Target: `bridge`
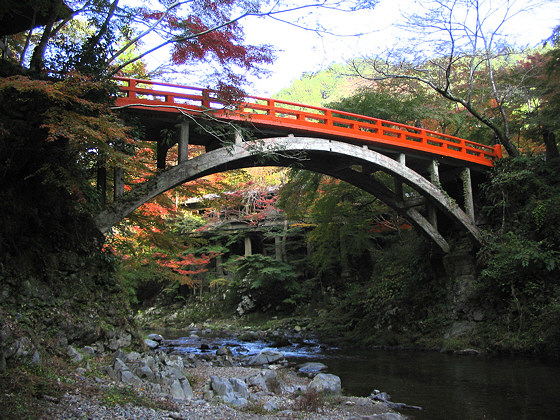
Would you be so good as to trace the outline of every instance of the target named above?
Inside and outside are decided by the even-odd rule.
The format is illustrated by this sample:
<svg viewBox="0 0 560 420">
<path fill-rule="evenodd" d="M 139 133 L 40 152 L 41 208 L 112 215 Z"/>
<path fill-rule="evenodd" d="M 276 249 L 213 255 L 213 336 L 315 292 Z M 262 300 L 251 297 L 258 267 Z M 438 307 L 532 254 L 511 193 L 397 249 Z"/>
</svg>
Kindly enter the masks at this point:
<svg viewBox="0 0 560 420">
<path fill-rule="evenodd" d="M 213 173 L 255 166 L 296 166 L 344 180 L 374 195 L 424 233 L 446 253 L 451 250 L 446 236 L 458 231 L 467 234 L 475 244 L 481 244 L 482 238 L 476 223 L 476 189 L 486 172 L 501 155 L 500 145 L 490 146 L 425 129 L 341 111 L 267 98 L 247 96 L 242 100 L 227 101 L 211 90 L 159 82 L 117 77 L 120 91 L 114 108 L 133 114 L 145 127 L 147 141 L 157 141 L 157 166 L 160 171 L 149 181 L 138 184 L 125 194 L 123 170 L 115 167 L 113 186 L 114 201 L 97 216 L 97 226 L 104 233 L 145 202 L 174 187 Z M 167 152 L 175 143 L 178 147 L 178 158 L 175 166 L 166 168 Z M 178 126 L 177 138 L 170 143 L 159 134 L 164 129 L 172 129 Z M 189 145 L 204 146 L 205 153 L 190 159 L 188 155 Z M 230 132 L 226 139 L 218 133 Z"/>
</svg>

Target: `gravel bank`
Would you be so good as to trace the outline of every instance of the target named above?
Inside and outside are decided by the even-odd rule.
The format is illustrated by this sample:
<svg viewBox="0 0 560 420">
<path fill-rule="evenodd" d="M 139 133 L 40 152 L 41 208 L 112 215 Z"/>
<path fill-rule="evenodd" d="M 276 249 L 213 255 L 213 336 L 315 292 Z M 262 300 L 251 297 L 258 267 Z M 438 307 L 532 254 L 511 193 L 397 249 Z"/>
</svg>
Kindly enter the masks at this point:
<svg viewBox="0 0 560 420">
<path fill-rule="evenodd" d="M 159 397 L 139 392 L 145 399 L 158 403 L 158 408 L 148 407 L 135 402 L 119 405 L 108 403 L 107 395 L 113 390 L 128 389 L 123 385 L 109 379 L 77 376 L 75 386 L 61 398 L 49 401 L 49 407 L 41 418 L 46 419 L 181 419 L 187 420 L 210 419 L 355 419 L 403 419 L 404 417 L 391 411 L 385 404 L 366 398 L 335 396 L 325 398 L 317 412 L 303 411 L 288 398 L 279 398 L 279 410 L 273 413 L 264 413 L 261 406 L 253 405 L 241 410 L 235 409 L 225 404 L 215 401 L 208 402 L 202 399 L 204 386 L 211 376 L 234 378 L 250 376 L 258 372 L 262 369 L 246 367 L 220 367 L 204 366 L 185 369 L 190 378 L 196 378 L 193 388 L 194 399 L 186 401 L 163 400 Z M 281 369 L 280 373 L 284 381 L 291 385 L 304 385 L 310 381 L 288 369 Z"/>
</svg>

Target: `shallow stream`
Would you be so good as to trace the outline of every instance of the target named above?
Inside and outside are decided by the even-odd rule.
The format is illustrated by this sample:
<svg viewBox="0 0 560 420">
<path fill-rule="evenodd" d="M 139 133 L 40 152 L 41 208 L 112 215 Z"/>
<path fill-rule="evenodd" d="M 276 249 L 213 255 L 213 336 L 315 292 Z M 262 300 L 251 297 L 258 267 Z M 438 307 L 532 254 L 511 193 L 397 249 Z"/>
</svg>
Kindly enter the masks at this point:
<svg viewBox="0 0 560 420">
<path fill-rule="evenodd" d="M 345 350 L 323 346 L 315 340 L 278 339 L 276 343 L 264 340 L 245 341 L 227 333 L 197 332 L 161 331 L 168 350 L 181 353 L 199 353 L 215 351 L 219 346 L 229 346 L 235 355 L 253 355 L 266 348 L 282 351 L 288 360 L 297 363 L 316 361 L 326 364 L 329 368 L 328 372 L 339 376 L 342 380 L 343 392 L 348 395 L 367 396 L 375 389 L 391 394 L 391 401 L 424 407 L 422 411 L 406 410 L 401 412 L 415 419 L 446 420 L 480 419 L 497 420 L 525 419 L 529 420 L 560 419 L 560 364 L 555 362 L 544 362 L 529 358 L 514 357 L 465 356 L 427 352 L 376 350 L 363 351 Z"/>
</svg>

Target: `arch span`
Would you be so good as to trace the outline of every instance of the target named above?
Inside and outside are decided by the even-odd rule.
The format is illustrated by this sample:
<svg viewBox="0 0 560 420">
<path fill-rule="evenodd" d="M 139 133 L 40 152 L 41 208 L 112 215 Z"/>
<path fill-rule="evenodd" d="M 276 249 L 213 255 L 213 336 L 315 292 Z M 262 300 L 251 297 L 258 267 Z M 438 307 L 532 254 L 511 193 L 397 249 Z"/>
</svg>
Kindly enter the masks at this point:
<svg viewBox="0 0 560 420">
<path fill-rule="evenodd" d="M 395 160 L 368 148 L 332 140 L 303 137 L 277 137 L 245 142 L 239 141 L 232 145 L 220 148 L 181 163 L 159 174 L 153 179 L 135 187 L 98 215 L 96 220 L 99 230 L 105 232 L 141 205 L 158 195 L 174 187 L 207 175 L 233 169 L 258 166 L 290 166 L 297 163 L 301 168 L 323 173 L 348 182 L 374 195 L 395 210 L 428 236 L 445 252 L 449 252 L 450 248 L 448 243 L 435 227 L 411 204 L 371 176 L 372 172 L 381 171 L 388 173 L 400 182 L 407 184 L 438 209 L 471 237 L 475 243 L 480 244 L 482 240 L 480 233 L 474 222 L 444 191 L 416 172 Z"/>
</svg>

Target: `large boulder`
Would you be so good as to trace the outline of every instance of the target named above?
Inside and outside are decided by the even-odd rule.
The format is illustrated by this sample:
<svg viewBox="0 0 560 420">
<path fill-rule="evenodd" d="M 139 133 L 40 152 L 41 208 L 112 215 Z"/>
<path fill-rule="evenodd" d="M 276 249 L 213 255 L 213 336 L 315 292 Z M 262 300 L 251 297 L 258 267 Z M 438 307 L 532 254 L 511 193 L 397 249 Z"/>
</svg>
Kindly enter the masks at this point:
<svg viewBox="0 0 560 420">
<path fill-rule="evenodd" d="M 327 374 L 321 373 L 317 374 L 307 387 L 321 393 L 341 394 L 341 381 L 339 377 L 332 374 Z"/>
<path fill-rule="evenodd" d="M 303 373 L 317 373 L 328 370 L 328 368 L 325 364 L 317 362 L 308 362 L 303 364 L 299 366 L 299 371 Z"/>
<path fill-rule="evenodd" d="M 144 342 L 149 349 L 155 349 L 160 346 L 158 342 L 148 338 L 144 339 Z"/>
<path fill-rule="evenodd" d="M 255 375 L 248 378 L 246 381 L 254 390 L 258 391 L 262 391 L 266 393 L 282 394 L 285 390 L 286 386 L 285 382 L 280 378 L 276 371 L 270 370 L 263 370 Z"/>
<path fill-rule="evenodd" d="M 252 366 L 256 366 L 268 364 L 276 362 L 284 359 L 284 354 L 278 351 L 270 350 L 264 350 L 249 360 L 248 364 Z"/>
<path fill-rule="evenodd" d="M 244 408 L 249 404 L 248 397 L 249 399 L 249 394 L 247 386 L 245 382 L 237 378 L 230 378 L 230 379 L 214 376 L 210 377 L 210 387 L 216 397 L 220 398 L 221 400 L 238 408 Z"/>
</svg>

